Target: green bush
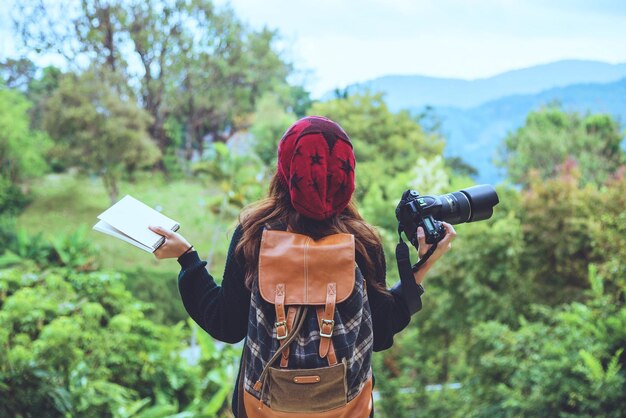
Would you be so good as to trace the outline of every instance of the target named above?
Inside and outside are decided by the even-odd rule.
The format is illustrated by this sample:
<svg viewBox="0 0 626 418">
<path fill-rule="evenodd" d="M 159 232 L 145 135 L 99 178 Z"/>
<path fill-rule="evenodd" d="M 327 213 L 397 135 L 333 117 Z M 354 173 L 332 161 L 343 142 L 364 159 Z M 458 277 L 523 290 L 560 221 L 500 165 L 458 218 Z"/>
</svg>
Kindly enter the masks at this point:
<svg viewBox="0 0 626 418">
<path fill-rule="evenodd" d="M 166 272 L 141 268 L 124 272 L 127 278 L 127 287 L 135 297 L 144 302 L 146 309 L 145 311 L 147 316 L 154 321 L 161 324 L 175 324 L 189 317 L 183 306 L 178 289 L 177 278 L 176 276 Z"/>
<path fill-rule="evenodd" d="M 0 216 L 0 254 L 4 253 L 9 247 L 9 243 L 13 242 L 15 240 L 17 228 L 15 218 L 11 216 L 5 214 Z"/>
<path fill-rule="evenodd" d="M 7 178 L 0 176 L 0 214 L 16 215 L 20 213 L 26 206 L 30 202 L 30 198 L 24 194 L 21 188 L 13 183 Z"/>
<path fill-rule="evenodd" d="M 519 328 L 515 329 L 497 322 L 485 322 L 474 329 L 475 341 L 470 350 L 474 374 L 464 383 L 470 400 L 465 412 L 469 415 L 483 417 L 536 416 L 582 417 L 621 417 L 626 409 L 626 374 L 624 368 L 624 348 L 626 344 L 626 307 L 620 305 L 604 292 L 603 280 L 591 268 L 592 299 L 585 304 L 576 302 L 557 308 L 543 308 L 542 320 L 528 322 L 522 319 Z"/>
<path fill-rule="evenodd" d="M 6 238 L 0 247 L 0 267 L 29 262 L 34 263 L 43 268 L 56 266 L 69 268 L 74 270 L 85 271 L 95 270 L 96 265 L 96 251 L 87 235 L 86 227 L 81 227 L 70 234 L 58 235 L 49 240 L 45 239 L 42 234 L 30 235 L 24 230 L 17 228 L 14 221 L 7 219 L 0 219 L 0 237 Z"/>
<path fill-rule="evenodd" d="M 0 270 L 0 346 L 4 347 L 0 354 L 0 416 L 77 417 L 167 416 L 186 409 L 190 415 L 216 416 L 225 409 L 235 378 L 238 349 L 217 347 L 212 340 L 201 340 L 202 359 L 199 365 L 193 367 L 181 355 L 190 336 L 190 329 L 183 323 L 173 326 L 163 326 L 146 319 L 143 305 L 125 289 L 123 276 L 114 273 L 98 272 L 83 273 L 62 269 L 40 271 L 21 265 L 12 269 Z"/>
</svg>

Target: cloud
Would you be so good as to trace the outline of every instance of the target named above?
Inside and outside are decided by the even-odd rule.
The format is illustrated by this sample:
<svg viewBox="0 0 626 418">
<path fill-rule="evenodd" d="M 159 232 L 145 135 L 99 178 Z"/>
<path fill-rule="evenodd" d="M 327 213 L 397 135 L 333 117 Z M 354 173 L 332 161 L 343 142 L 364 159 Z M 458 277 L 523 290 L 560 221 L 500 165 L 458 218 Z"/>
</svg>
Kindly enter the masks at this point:
<svg viewBox="0 0 626 418">
<path fill-rule="evenodd" d="M 421 74 L 467 78 L 483 77 L 504 71 L 567 58 L 593 59 L 614 62 L 626 61 L 626 49 L 622 46 L 626 37 L 626 27 L 623 17 L 626 13 L 626 2 L 601 0 L 596 2 L 577 0 L 484 0 L 480 1 L 454 0 L 382 0 L 340 1 L 322 0 L 315 2 L 268 0 L 261 2 L 253 0 L 234 0 L 233 4 L 238 13 L 255 26 L 261 22 L 279 29 L 294 47 L 292 55 L 299 67 L 315 70 L 316 79 L 309 86 L 317 96 L 333 88 L 387 74 Z"/>
</svg>

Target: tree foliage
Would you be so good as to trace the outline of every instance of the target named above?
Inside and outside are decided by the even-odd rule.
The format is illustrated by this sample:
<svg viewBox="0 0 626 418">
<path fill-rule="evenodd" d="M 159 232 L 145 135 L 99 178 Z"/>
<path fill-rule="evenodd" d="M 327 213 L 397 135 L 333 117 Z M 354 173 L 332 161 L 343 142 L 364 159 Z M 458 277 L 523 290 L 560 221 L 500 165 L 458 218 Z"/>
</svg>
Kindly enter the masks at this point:
<svg viewBox="0 0 626 418">
<path fill-rule="evenodd" d="M 87 171 L 101 175 L 112 203 L 117 200 L 119 179 L 124 171 L 131 173 L 140 168 L 153 164 L 159 156 L 159 152 L 155 145 L 151 142 L 146 130 L 150 120 L 149 115 L 138 107 L 131 96 L 120 96 L 116 83 L 110 81 L 110 75 L 89 71 L 80 76 L 69 75 L 62 80 L 59 87 L 48 101 L 45 122 L 46 129 L 65 153 L 66 157 Z"/>
<path fill-rule="evenodd" d="M 30 124 L 30 119 L 28 114 L 31 104 L 19 91 L 6 88 L 0 83 L 0 213 L 16 214 L 28 203 L 28 197 L 23 187 L 27 181 L 46 172 L 48 167 L 45 157 L 47 151 L 52 144 L 45 133 L 31 129 Z"/>
<path fill-rule="evenodd" d="M 277 32 L 265 28 L 258 31 L 251 30 L 242 23 L 230 8 L 218 8 L 209 0 L 179 1 L 175 0 L 126 1 L 118 0 L 98 1 L 91 0 L 65 4 L 47 1 L 19 4 L 14 17 L 23 45 L 27 50 L 45 53 L 55 52 L 65 57 L 68 64 L 79 72 L 85 71 L 85 62 L 118 75 L 124 84 L 132 86 L 142 108 L 151 115 L 148 131 L 163 153 L 173 144 L 166 128 L 167 117 L 174 114 L 185 127 L 186 147 L 203 149 L 205 137 L 222 142 L 247 124 L 247 115 L 253 112 L 256 100 L 265 92 L 285 83 L 291 68 L 280 56 L 275 47 Z M 51 19 L 56 22 L 52 25 L 41 24 Z"/>
<path fill-rule="evenodd" d="M 552 305 L 581 298 L 583 288 L 589 288 L 588 275 L 588 265 L 609 255 L 599 253 L 596 248 L 597 240 L 602 238 L 602 230 L 599 221 L 602 213 L 606 213 L 605 209 L 598 207 L 597 203 L 603 193 L 590 185 L 580 188 L 581 174 L 573 164 L 556 176 L 545 181 L 530 174 L 530 187 L 522 193 L 522 206 L 520 214 L 524 228 L 524 277 L 536 286 L 535 294 L 538 301 Z"/>
<path fill-rule="evenodd" d="M 30 129 L 28 111 L 31 105 L 20 92 L 4 88 L 0 84 L 0 175 L 12 182 L 18 183 L 26 179 L 41 175 L 47 168 L 45 153 L 50 146 L 50 142 L 45 134 Z"/>
<path fill-rule="evenodd" d="M 202 355 L 200 363 L 190 363 L 187 344 L 191 330 L 183 323 L 173 326 L 158 325 L 144 316 L 145 306 L 134 298 L 124 287 L 124 278 L 119 274 L 100 271 L 80 272 L 70 263 L 57 268 L 43 263 L 39 268 L 25 258 L 14 266 L 0 270 L 0 355 L 0 416 L 147 417 L 170 416 L 182 411 L 189 416 L 221 416 L 228 404 L 228 398 L 233 389 L 238 350 L 230 347 L 220 347 L 207 337 L 203 337 L 195 347 Z M 70 245 L 65 251 L 73 252 Z"/>
<path fill-rule="evenodd" d="M 277 161 L 277 152 L 279 140 L 286 131 L 295 121 L 296 115 L 285 110 L 285 108 L 280 102 L 280 97 L 275 94 L 267 94 L 259 100 L 251 127 L 250 132 L 253 137 L 253 149 L 265 165 L 272 168 L 276 167 Z"/>
<path fill-rule="evenodd" d="M 554 310 L 544 310 L 541 320 L 532 322 L 521 320 L 519 328 L 515 328 L 496 322 L 485 322 L 474 329 L 475 342 L 470 349 L 473 368 L 472 376 L 467 380 L 470 403 L 466 405 L 466 412 L 478 417 L 541 416 L 560 416 L 564 417 L 585 416 L 621 417 L 626 409 L 624 362 L 624 348 L 626 344 L 626 308 L 623 303 L 604 294 L 601 277 L 596 276 L 592 267 L 589 278 L 594 284 L 591 300 L 584 304 L 575 302 Z"/>
<path fill-rule="evenodd" d="M 542 180 L 558 175 L 559 167 L 569 161 L 575 161 L 581 172 L 580 180 L 584 184 L 589 183 L 595 185 L 603 184 L 626 160 L 625 154 L 620 145 L 624 135 L 621 126 L 608 114 L 590 114 L 584 115 L 566 112 L 557 107 L 549 107 L 529 113 L 525 125 L 505 138 L 501 154 L 501 164 L 506 167 L 509 177 L 513 182 L 524 185 L 529 184 L 531 171 L 536 171 Z"/>
</svg>

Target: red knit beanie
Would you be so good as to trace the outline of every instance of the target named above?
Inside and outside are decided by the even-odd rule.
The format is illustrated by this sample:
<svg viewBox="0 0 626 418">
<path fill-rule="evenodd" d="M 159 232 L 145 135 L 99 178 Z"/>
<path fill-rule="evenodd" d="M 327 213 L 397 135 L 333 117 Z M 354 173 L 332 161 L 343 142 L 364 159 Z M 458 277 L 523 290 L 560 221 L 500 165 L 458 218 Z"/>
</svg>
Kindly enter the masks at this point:
<svg viewBox="0 0 626 418">
<path fill-rule="evenodd" d="M 355 159 L 350 139 L 344 130 L 336 123 L 326 118 L 318 116 L 308 116 L 299 120 L 291 126 L 283 136 L 278 146 L 278 173 L 289 189 L 292 204 L 299 213 L 307 217 L 318 220 L 327 219 L 341 212 L 349 203 L 355 187 Z"/>
</svg>

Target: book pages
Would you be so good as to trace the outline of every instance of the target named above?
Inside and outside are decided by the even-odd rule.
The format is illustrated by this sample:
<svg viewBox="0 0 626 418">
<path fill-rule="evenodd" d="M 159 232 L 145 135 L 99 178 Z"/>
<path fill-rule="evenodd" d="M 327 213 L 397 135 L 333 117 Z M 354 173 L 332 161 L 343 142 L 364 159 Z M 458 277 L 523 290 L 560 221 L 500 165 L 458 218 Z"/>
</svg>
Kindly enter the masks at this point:
<svg viewBox="0 0 626 418">
<path fill-rule="evenodd" d="M 149 230 L 148 225 L 158 226 L 175 231 L 179 229 L 179 224 L 175 221 L 136 199 L 128 195 L 115 204 L 98 216 L 99 221 L 92 229 L 121 239 L 149 252 L 153 252 L 163 241 L 163 237 Z"/>
<path fill-rule="evenodd" d="M 95 230 L 112 236 L 122 240 L 131 244 L 147 252 L 153 253 L 151 252 L 155 251 L 150 247 L 144 245 L 134 240 L 103 221 L 99 221 L 93 228 Z"/>
</svg>

